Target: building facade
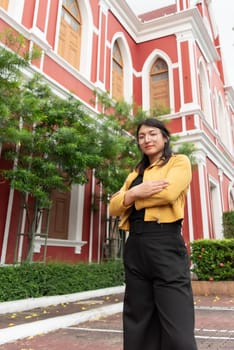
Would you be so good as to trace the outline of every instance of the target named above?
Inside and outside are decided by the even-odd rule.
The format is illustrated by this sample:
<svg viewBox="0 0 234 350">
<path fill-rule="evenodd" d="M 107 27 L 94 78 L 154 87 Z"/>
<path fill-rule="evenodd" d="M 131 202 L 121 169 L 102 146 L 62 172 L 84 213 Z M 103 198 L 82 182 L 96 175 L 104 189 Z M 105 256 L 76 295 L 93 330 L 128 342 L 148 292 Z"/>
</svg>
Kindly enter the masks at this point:
<svg viewBox="0 0 234 350">
<path fill-rule="evenodd" d="M 233 86 L 226 85 L 222 64 L 222 53 L 220 48 L 219 37 L 214 18 L 212 0 L 165 0 L 162 7 L 155 5 L 155 10 L 137 17 L 124 0 L 0 0 L 0 33 L 9 28 L 24 36 L 29 48 L 36 46 L 42 50 L 41 58 L 32 63 L 26 74 L 31 75 L 39 71 L 50 85 L 55 94 L 65 97 L 71 91 L 86 107 L 94 115 L 100 112 L 100 105 L 93 102 L 93 91 L 109 92 L 114 99 L 122 98 L 126 101 L 140 106 L 146 111 L 162 106 L 171 111 L 164 117 L 171 121 L 169 126 L 171 133 L 180 136 L 176 146 L 184 142 L 191 142 L 195 145 L 197 165 L 193 172 L 193 179 L 188 193 L 183 231 L 183 235 L 187 243 L 200 238 L 223 238 L 222 217 L 223 212 L 233 210 L 233 153 L 234 93 Z M 108 208 L 100 201 L 96 204 L 96 210 L 92 210 L 94 197 L 102 191 L 95 179 L 95 171 L 92 172 L 88 185 L 73 185 L 70 193 L 62 195 L 54 194 L 51 220 L 47 242 L 47 257 L 52 260 L 76 262 L 81 261 L 99 261 L 103 259 L 105 241 L 108 236 Z M 17 214 L 20 209 L 19 194 L 4 181 L 0 182 L 0 265 L 23 260 L 25 247 L 24 236 L 20 236 L 16 250 L 16 243 L 18 228 Z M 34 253 L 35 260 L 40 259 L 45 248 L 45 239 L 38 234 L 35 242 Z M 23 213 L 20 231 L 24 233 L 25 219 Z M 4 158 L 0 158 L 0 168 L 4 168 L 5 164 Z"/>
</svg>

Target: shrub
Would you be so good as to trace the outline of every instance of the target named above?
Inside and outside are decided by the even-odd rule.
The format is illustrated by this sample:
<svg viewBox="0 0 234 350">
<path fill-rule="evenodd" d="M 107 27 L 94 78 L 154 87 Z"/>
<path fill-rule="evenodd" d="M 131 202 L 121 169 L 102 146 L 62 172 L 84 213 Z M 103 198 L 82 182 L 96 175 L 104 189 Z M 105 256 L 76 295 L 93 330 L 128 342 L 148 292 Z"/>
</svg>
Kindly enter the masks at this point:
<svg viewBox="0 0 234 350">
<path fill-rule="evenodd" d="M 46 296 L 60 295 L 74 293 L 91 290 L 116 286 L 123 284 L 124 280 L 123 266 L 122 261 L 117 260 L 101 263 L 94 263 L 90 264 L 82 263 L 76 264 L 54 263 L 40 264 L 42 263 L 35 263 L 31 264 L 25 263 L 21 265 L 13 266 L 5 266 L 0 268 L 0 301 L 7 301 Z"/>
<path fill-rule="evenodd" d="M 191 260 L 193 263 L 192 270 L 197 276 L 199 280 L 208 280 L 215 281 L 234 280 L 234 239 L 226 239 L 222 240 L 197 240 L 191 243 Z"/>
<path fill-rule="evenodd" d="M 234 238 L 234 211 L 226 211 L 228 212 L 223 212 L 223 231 L 225 239 Z"/>
</svg>

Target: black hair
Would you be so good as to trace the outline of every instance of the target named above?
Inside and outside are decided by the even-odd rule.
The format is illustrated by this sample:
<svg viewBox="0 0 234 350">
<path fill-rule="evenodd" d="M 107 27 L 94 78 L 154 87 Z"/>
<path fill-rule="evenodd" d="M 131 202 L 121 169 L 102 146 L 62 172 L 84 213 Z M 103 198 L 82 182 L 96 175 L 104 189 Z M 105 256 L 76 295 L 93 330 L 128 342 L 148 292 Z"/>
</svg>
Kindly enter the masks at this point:
<svg viewBox="0 0 234 350">
<path fill-rule="evenodd" d="M 138 134 L 140 129 L 142 125 L 154 127 L 160 129 L 160 130 L 162 134 L 167 140 L 165 143 L 162 155 L 160 159 L 162 161 L 158 164 L 161 166 L 165 165 L 169 160 L 172 154 L 172 151 L 170 147 L 170 133 L 169 131 L 164 124 L 164 123 L 159 120 L 155 118 L 148 118 L 143 120 L 139 123 L 137 127 L 136 134 L 137 140 L 138 138 Z M 136 169 L 140 175 L 142 175 L 144 171 L 150 164 L 150 162 L 148 156 L 143 153 L 142 158 L 138 164 L 136 165 Z"/>
</svg>

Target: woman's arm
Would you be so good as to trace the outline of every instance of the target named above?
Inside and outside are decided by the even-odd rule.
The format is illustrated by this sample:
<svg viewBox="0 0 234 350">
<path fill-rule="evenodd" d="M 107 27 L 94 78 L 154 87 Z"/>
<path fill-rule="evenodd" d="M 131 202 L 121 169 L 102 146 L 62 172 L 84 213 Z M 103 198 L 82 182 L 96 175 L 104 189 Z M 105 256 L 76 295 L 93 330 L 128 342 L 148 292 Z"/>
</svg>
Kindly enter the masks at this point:
<svg viewBox="0 0 234 350">
<path fill-rule="evenodd" d="M 124 200 L 125 198 L 125 194 L 128 190 L 129 187 L 131 183 L 137 175 L 137 173 L 135 172 L 129 174 L 121 189 L 119 191 L 112 195 L 111 200 L 110 198 L 109 211 L 111 216 L 119 216 L 123 214 L 132 204 L 125 204 Z"/>
<path fill-rule="evenodd" d="M 184 155 L 177 155 L 174 160 L 170 168 L 167 173 L 168 186 L 167 186 L 160 191 L 156 192 L 151 196 L 146 198 L 142 198 L 136 199 L 135 204 L 137 210 L 144 208 L 163 205 L 172 204 L 182 193 L 186 191 L 191 181 L 192 176 L 191 165 L 190 161 L 188 157 Z M 170 165 L 171 164 L 166 164 L 165 166 Z"/>
<path fill-rule="evenodd" d="M 133 187 L 127 191 L 125 192 L 124 201 L 124 205 L 128 206 L 132 204 L 138 199 L 147 198 L 162 191 L 163 189 L 168 187 L 169 183 L 167 179 L 163 180 L 153 180 L 145 181 L 142 183 Z"/>
<path fill-rule="evenodd" d="M 109 210 L 111 216 L 119 216 L 123 214 L 127 210 L 131 207 L 136 200 L 151 197 L 151 196 L 160 192 L 169 185 L 167 178 L 164 180 L 151 180 L 145 181 L 133 187 L 129 188 L 132 182 L 138 174 L 135 172 L 131 172 L 128 176 L 122 187 L 119 191 L 112 195 L 110 201 Z"/>
</svg>

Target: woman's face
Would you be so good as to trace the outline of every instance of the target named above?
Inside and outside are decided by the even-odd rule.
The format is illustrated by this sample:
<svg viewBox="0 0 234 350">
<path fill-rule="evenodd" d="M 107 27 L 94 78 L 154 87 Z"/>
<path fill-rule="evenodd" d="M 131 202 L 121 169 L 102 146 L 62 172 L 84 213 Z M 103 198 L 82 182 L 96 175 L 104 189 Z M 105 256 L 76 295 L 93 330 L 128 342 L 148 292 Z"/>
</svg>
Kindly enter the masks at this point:
<svg viewBox="0 0 234 350">
<path fill-rule="evenodd" d="M 138 131 L 137 140 L 140 148 L 143 153 L 148 156 L 149 159 L 151 164 L 155 161 L 161 158 L 162 154 L 163 154 L 164 146 L 168 139 L 164 136 L 159 128 L 151 127 L 153 126 L 142 125 Z"/>
</svg>

